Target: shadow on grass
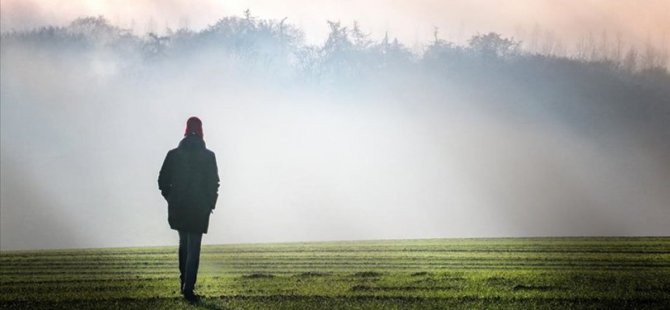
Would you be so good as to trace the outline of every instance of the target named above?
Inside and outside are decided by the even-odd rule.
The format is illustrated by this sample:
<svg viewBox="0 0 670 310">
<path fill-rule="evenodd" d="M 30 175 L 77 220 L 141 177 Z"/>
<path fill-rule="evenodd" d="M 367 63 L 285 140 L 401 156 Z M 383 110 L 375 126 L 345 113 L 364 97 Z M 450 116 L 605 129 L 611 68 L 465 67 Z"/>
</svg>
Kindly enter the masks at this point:
<svg viewBox="0 0 670 310">
<path fill-rule="evenodd" d="M 231 309 L 220 304 L 222 301 L 222 299 L 215 299 L 211 300 L 207 298 L 203 298 L 199 303 L 193 305 L 195 309 L 199 309 L 220 310 L 226 310 Z"/>
</svg>

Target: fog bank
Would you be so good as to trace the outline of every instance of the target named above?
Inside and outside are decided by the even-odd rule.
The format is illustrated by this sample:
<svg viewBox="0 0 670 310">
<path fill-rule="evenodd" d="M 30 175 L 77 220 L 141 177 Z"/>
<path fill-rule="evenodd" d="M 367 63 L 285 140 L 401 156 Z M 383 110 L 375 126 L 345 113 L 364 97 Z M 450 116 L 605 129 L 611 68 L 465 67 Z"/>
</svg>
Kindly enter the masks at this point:
<svg viewBox="0 0 670 310">
<path fill-rule="evenodd" d="M 374 41 L 362 48 L 348 32 L 333 32 L 323 46 L 304 45 L 297 25 L 286 38 L 264 30 L 261 25 L 239 26 L 247 31 L 225 32 L 230 25 L 245 25 L 243 18 L 205 31 L 176 34 L 165 42 L 131 35 L 98 36 L 104 27 L 83 36 L 67 36 L 58 32 L 3 36 L 0 89 L 1 161 L 0 244 L 3 250 L 43 248 L 133 246 L 176 244 L 177 234 L 168 228 L 166 204 L 157 188 L 158 171 L 166 152 L 180 142 L 186 119 L 194 114 L 202 119 L 207 147 L 216 152 L 222 181 L 219 201 L 204 243 L 221 243 L 403 238 L 618 235 L 670 235 L 670 168 L 668 71 L 627 72 L 593 63 L 515 54 L 491 56 L 473 46 L 460 48 L 437 44 L 424 55 L 412 56 L 402 44 Z"/>
</svg>

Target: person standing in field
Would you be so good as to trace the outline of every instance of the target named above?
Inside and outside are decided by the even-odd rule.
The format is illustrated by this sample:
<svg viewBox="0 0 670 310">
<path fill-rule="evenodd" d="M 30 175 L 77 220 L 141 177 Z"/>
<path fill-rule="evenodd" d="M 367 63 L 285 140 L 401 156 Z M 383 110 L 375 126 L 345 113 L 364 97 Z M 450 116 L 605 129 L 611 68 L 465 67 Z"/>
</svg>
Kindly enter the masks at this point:
<svg viewBox="0 0 670 310">
<path fill-rule="evenodd" d="M 202 121 L 196 117 L 190 117 L 187 122 L 184 138 L 180 142 L 177 148 L 171 150 L 167 153 L 159 174 L 158 185 L 162 195 L 168 201 L 168 222 L 171 228 L 179 232 L 179 265 L 181 285 L 181 292 L 186 300 L 192 303 L 199 302 L 199 297 L 194 292 L 198 269 L 202 234 L 207 233 L 210 215 L 214 210 L 218 195 L 219 181 L 215 154 L 206 148 L 203 138 Z"/>
</svg>

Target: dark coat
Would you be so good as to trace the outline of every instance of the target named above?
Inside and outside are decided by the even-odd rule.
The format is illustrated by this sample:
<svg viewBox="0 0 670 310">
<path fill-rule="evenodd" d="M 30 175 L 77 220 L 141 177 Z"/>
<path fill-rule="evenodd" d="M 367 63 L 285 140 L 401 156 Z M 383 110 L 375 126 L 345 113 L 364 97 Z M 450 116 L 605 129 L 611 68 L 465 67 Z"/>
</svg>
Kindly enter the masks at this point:
<svg viewBox="0 0 670 310">
<path fill-rule="evenodd" d="M 161 168 L 158 180 L 159 190 L 168 203 L 168 221 L 171 228 L 175 230 L 197 233 L 207 233 L 210 213 L 215 207 L 218 194 L 219 180 L 216 161 L 214 153 L 205 147 L 205 143 L 201 137 L 191 134 L 181 140 L 178 147 L 168 152 Z"/>
</svg>

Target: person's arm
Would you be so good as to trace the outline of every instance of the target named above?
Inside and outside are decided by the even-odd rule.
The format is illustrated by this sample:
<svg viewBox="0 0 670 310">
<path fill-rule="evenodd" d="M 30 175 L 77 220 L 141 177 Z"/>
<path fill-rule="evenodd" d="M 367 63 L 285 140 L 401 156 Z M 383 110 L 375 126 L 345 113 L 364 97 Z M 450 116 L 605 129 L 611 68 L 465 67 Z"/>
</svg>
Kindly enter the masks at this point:
<svg viewBox="0 0 670 310">
<path fill-rule="evenodd" d="M 218 169 L 214 152 L 211 153 L 210 167 L 208 170 L 208 192 L 210 195 L 210 202 L 211 210 L 214 210 L 215 208 L 218 197 L 218 193 L 219 185 L 220 180 L 218 174 Z"/>
<path fill-rule="evenodd" d="M 162 196 L 167 200 L 168 197 L 172 188 L 172 152 L 168 152 L 165 158 L 160 171 L 158 181 L 158 186 Z"/>
</svg>

